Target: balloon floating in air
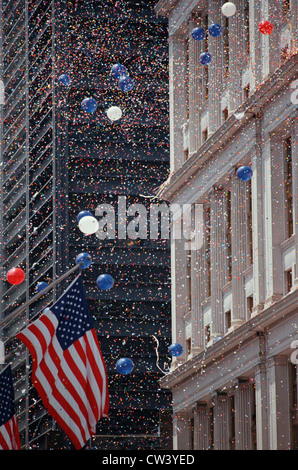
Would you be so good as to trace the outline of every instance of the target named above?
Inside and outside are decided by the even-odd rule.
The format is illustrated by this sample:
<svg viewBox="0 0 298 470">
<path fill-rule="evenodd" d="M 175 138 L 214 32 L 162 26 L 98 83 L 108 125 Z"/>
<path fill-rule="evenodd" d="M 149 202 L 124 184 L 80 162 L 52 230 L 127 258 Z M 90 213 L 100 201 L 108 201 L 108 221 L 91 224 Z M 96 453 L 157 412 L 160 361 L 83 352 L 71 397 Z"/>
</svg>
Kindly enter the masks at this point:
<svg viewBox="0 0 298 470">
<path fill-rule="evenodd" d="M 116 64 L 114 64 L 111 69 L 111 74 L 114 78 L 118 79 L 123 76 L 126 76 L 127 74 L 127 72 L 126 67 L 119 63 Z"/>
<path fill-rule="evenodd" d="M 195 28 L 194 28 L 191 33 L 193 38 L 198 41 L 203 40 L 205 36 L 205 32 L 203 28 L 199 27 Z"/>
<path fill-rule="evenodd" d="M 209 28 L 209 34 L 213 37 L 217 37 L 221 35 L 222 33 L 222 28 L 220 24 L 213 23 L 215 24 L 211 24 Z"/>
<path fill-rule="evenodd" d="M 226 2 L 222 7 L 221 10 L 223 15 L 227 17 L 233 16 L 234 15 L 236 11 L 236 7 L 234 3 L 230 2 Z"/>
<path fill-rule="evenodd" d="M 84 111 L 88 113 L 92 113 L 96 111 L 97 107 L 97 103 L 95 99 L 91 97 L 87 98 L 86 98 L 82 101 L 81 106 L 83 110 Z"/>
<path fill-rule="evenodd" d="M 96 282 L 98 287 L 99 288 L 103 290 L 108 290 L 112 288 L 114 284 L 114 279 L 108 274 L 102 274 L 99 276 L 98 277 Z"/>
<path fill-rule="evenodd" d="M 36 289 L 38 293 L 40 292 L 48 286 L 48 284 L 46 282 L 42 281 L 38 283 L 37 284 Z"/>
<path fill-rule="evenodd" d="M 132 360 L 128 358 L 122 358 L 118 360 L 116 364 L 116 370 L 120 373 L 124 375 L 131 373 L 134 368 L 134 364 Z"/>
<path fill-rule="evenodd" d="M 245 115 L 245 111 L 242 112 L 234 113 L 234 115 L 237 120 L 241 120 L 244 116 Z"/>
<path fill-rule="evenodd" d="M 84 252 L 77 255 L 76 260 L 76 264 L 82 263 L 81 268 L 81 269 L 85 269 L 89 267 L 92 263 L 92 259 L 90 255 L 91 254 L 85 253 Z"/>
<path fill-rule="evenodd" d="M 200 55 L 199 60 L 202 65 L 206 65 L 210 63 L 211 62 L 211 58 L 212 58 L 210 53 L 205 52 Z"/>
<path fill-rule="evenodd" d="M 133 89 L 134 85 L 134 83 L 132 79 L 128 76 L 123 76 L 119 79 L 118 84 L 119 88 L 123 91 L 126 92 L 130 91 Z"/>
<path fill-rule="evenodd" d="M 273 24 L 266 20 L 264 21 L 259 23 L 259 31 L 264 35 L 270 35 L 272 33 L 273 29 Z"/>
<path fill-rule="evenodd" d="M 11 284 L 16 285 L 20 284 L 24 281 L 25 277 L 25 275 L 24 271 L 20 268 L 11 268 L 7 273 L 7 281 Z"/>
<path fill-rule="evenodd" d="M 251 179 L 253 173 L 250 167 L 246 166 L 241 166 L 237 169 L 236 173 L 239 179 L 243 181 L 247 181 Z"/>
<path fill-rule="evenodd" d="M 183 348 L 181 344 L 177 343 L 174 343 L 170 345 L 169 350 L 170 355 L 175 356 L 180 356 L 182 354 L 183 350 Z"/>
<path fill-rule="evenodd" d="M 107 110 L 107 114 L 108 118 L 112 121 L 116 121 L 119 120 L 122 116 L 122 112 L 120 108 L 117 106 L 112 106 Z"/>
<path fill-rule="evenodd" d="M 79 228 L 82 233 L 89 235 L 95 233 L 98 229 L 98 222 L 96 218 L 89 213 L 87 215 L 83 215 L 83 216 L 79 218 L 78 225 Z"/>
<path fill-rule="evenodd" d="M 86 216 L 92 216 L 91 212 L 87 211 L 83 211 L 79 212 L 79 213 L 77 217 L 77 222 L 79 222 L 81 218 L 85 217 Z"/>
<path fill-rule="evenodd" d="M 69 75 L 67 74 L 62 74 L 59 78 L 60 85 L 61 84 L 65 86 L 70 86 L 70 85 L 72 81 Z"/>
</svg>

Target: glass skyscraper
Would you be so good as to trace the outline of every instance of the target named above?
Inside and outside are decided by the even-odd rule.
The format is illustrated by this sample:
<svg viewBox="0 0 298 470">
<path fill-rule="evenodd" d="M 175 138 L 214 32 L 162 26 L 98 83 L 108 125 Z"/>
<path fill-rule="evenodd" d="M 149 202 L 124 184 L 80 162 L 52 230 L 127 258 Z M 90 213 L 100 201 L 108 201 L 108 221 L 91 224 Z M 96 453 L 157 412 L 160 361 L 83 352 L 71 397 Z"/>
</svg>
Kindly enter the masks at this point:
<svg viewBox="0 0 298 470">
<path fill-rule="evenodd" d="M 127 206 L 139 203 L 149 209 L 157 188 L 167 179 L 169 170 L 168 84 L 167 22 L 154 13 L 154 1 L 97 1 L 11 0 L 1 2 L 1 76 L 5 89 L 5 103 L 1 107 L 1 325 L 0 333 L 8 360 L 12 361 L 19 429 L 23 448 L 71 448 L 71 444 L 46 412 L 30 380 L 31 357 L 15 337 L 16 332 L 38 313 L 54 302 L 68 285 L 68 280 L 47 293 L 16 317 L 11 317 L 14 310 L 35 295 L 37 283 L 43 281 L 49 284 L 75 265 L 76 255 L 87 251 L 94 261 L 89 269 L 81 271 L 86 294 L 108 371 L 110 398 L 110 417 L 99 421 L 96 434 L 88 445 L 100 449 L 171 449 L 171 393 L 160 389 L 159 380 L 170 359 L 167 354 L 171 334 L 169 241 L 165 239 L 135 238 L 118 239 L 116 222 L 115 237 L 100 239 L 95 235 L 84 235 L 77 227 L 77 214 L 86 209 L 94 215 L 99 204 L 110 204 L 117 215 L 119 198 L 125 196 Z M 110 71 L 115 63 L 122 63 L 135 83 L 131 92 L 122 92 Z M 17 266 L 25 270 L 25 281 L 16 287 L 6 281 L 7 270 Z M 114 365 L 122 357 L 130 357 L 136 366 L 130 376 L 120 376 Z M 110 291 L 98 290 L 96 279 L 100 273 L 110 273 L 116 282 Z M 91 96 L 97 101 L 97 110 L 90 115 L 81 109 L 82 99 Z M 121 120 L 111 122 L 105 112 L 112 106 L 119 106 L 123 113 Z M 62 73 L 71 76 L 71 86 L 65 86 L 58 80 Z"/>
</svg>

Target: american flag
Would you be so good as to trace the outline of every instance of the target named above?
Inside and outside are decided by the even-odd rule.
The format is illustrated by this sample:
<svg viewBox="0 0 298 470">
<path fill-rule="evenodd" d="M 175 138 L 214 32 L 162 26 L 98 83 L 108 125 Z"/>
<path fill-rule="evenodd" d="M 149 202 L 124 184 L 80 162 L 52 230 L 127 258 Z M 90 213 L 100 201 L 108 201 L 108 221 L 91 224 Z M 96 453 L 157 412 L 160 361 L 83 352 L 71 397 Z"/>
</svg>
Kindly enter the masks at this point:
<svg viewBox="0 0 298 470">
<path fill-rule="evenodd" d="M 14 392 L 11 371 L 11 367 L 9 364 L 0 374 L 0 450 L 20 450 L 20 443 L 19 432 L 15 413 L 14 400 Z"/>
<path fill-rule="evenodd" d="M 81 275 L 79 275 L 50 309 L 46 309 L 40 317 L 17 335 L 30 351 L 32 362 L 32 372 L 31 379 L 42 400 L 45 407 L 73 443 L 76 449 L 80 449 L 95 432 L 97 421 L 102 417 L 107 416 L 109 407 L 109 399 L 106 368 L 84 293 Z"/>
</svg>

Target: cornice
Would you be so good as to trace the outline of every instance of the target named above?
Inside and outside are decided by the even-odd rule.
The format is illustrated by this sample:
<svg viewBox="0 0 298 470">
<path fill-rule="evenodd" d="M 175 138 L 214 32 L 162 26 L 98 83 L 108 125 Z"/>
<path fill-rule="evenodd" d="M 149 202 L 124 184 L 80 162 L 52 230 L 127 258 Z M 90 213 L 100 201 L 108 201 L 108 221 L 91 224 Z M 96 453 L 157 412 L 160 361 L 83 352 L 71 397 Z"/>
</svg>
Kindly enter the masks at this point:
<svg viewBox="0 0 298 470">
<path fill-rule="evenodd" d="M 240 343 L 243 345 L 258 334 L 264 335 L 268 328 L 272 328 L 276 324 L 297 312 L 298 296 L 298 288 L 296 290 L 287 295 L 280 300 L 252 318 L 236 329 L 223 337 L 215 343 L 173 370 L 160 379 L 160 383 L 161 387 L 167 389 L 173 389 L 177 386 L 188 380 L 200 370 L 202 366 L 207 367 L 216 361 L 220 361 L 238 347 Z"/>
<path fill-rule="evenodd" d="M 288 84 L 297 75 L 298 53 L 272 74 L 256 91 L 235 113 L 239 112 L 245 108 L 246 112 L 245 116 L 240 122 L 235 118 L 234 114 L 215 132 L 207 140 L 196 153 L 192 154 L 184 164 L 175 172 L 170 175 L 167 181 L 163 183 L 158 193 L 158 197 L 169 202 L 194 178 L 206 161 L 216 153 L 222 151 L 243 128 L 252 122 L 252 119 L 259 117 L 262 110 L 279 91 Z"/>
</svg>

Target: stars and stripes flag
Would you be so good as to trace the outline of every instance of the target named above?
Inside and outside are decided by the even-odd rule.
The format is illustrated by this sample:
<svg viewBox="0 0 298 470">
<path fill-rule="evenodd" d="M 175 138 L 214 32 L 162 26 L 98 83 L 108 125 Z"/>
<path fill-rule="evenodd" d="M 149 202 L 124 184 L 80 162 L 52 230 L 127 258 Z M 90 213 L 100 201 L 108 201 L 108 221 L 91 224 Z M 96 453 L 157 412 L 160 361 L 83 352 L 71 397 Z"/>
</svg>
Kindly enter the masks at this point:
<svg viewBox="0 0 298 470">
<path fill-rule="evenodd" d="M 32 360 L 32 372 L 31 379 L 42 400 L 45 407 L 73 443 L 76 449 L 82 448 L 86 442 L 95 432 L 97 422 L 102 417 L 107 416 L 109 407 L 109 399 L 106 369 L 83 289 L 81 274 L 71 284 L 51 308 L 47 308 L 40 317 L 17 335 L 29 350 Z"/>
<path fill-rule="evenodd" d="M 21 448 L 19 434 L 14 405 L 14 392 L 10 364 L 0 373 L 0 450 L 18 450 Z"/>
</svg>

